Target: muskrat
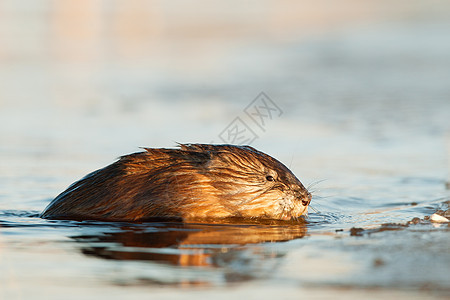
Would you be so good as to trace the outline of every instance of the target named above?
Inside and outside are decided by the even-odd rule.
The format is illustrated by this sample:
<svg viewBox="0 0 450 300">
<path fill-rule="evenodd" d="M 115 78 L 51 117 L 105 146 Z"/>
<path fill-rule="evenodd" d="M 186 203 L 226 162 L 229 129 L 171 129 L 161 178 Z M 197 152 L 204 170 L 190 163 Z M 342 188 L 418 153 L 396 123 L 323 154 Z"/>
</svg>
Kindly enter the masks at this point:
<svg viewBox="0 0 450 300">
<path fill-rule="evenodd" d="M 311 200 L 311 195 L 303 185 L 287 167 L 272 157 L 249 146 L 196 144 L 179 144 L 179 148 L 172 149 L 160 148 L 142 148 L 146 151 L 122 156 L 115 162 L 99 170 L 93 172 L 71 185 L 54 199 L 41 214 L 41 218 L 54 219 L 120 221 L 148 221 L 156 219 L 175 219 L 183 221 L 199 221 L 208 219 L 251 218 L 286 220 L 296 219 L 306 213 Z"/>
</svg>

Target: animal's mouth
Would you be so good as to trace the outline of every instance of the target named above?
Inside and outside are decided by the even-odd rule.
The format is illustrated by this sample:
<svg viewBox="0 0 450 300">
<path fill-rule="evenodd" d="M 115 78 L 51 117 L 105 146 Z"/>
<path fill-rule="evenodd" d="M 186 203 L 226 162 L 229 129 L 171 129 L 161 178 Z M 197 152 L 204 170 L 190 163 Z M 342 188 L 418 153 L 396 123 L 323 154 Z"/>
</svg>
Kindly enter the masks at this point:
<svg viewBox="0 0 450 300">
<path fill-rule="evenodd" d="M 292 212 L 286 213 L 279 216 L 278 219 L 285 221 L 296 220 L 298 220 L 299 217 L 307 215 L 308 211 L 308 206 L 305 206 L 301 211 L 300 213 L 296 213 Z"/>
</svg>

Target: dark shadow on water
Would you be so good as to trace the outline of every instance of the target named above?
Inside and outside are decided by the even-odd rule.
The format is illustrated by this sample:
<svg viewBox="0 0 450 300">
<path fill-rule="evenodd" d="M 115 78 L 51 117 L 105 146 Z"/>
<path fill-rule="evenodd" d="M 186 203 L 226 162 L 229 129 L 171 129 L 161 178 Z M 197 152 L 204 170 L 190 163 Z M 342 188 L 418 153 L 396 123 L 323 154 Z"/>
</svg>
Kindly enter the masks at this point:
<svg viewBox="0 0 450 300">
<path fill-rule="evenodd" d="M 125 280 L 125 285 L 143 284 L 200 285 L 205 286 L 245 281 L 268 276 L 279 262 L 279 258 L 284 257 L 288 250 L 284 247 L 278 247 L 278 243 L 301 238 L 305 236 L 307 231 L 305 222 L 293 224 L 194 224 L 172 223 L 150 223 L 109 228 L 87 227 L 87 233 L 70 237 L 81 245 L 80 250 L 85 255 L 102 259 L 125 262 L 137 262 L 144 263 L 147 267 L 159 270 L 157 274 L 150 272 L 141 275 L 132 280 Z"/>
</svg>

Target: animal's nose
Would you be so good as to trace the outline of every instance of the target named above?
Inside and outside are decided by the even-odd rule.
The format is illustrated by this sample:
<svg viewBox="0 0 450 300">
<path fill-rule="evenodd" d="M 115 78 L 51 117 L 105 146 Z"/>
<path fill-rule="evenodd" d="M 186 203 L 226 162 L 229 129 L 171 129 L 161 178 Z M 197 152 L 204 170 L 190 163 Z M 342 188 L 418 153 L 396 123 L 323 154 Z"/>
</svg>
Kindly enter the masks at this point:
<svg viewBox="0 0 450 300">
<path fill-rule="evenodd" d="M 308 206 L 310 204 L 311 200 L 311 194 L 309 193 L 307 193 L 306 197 L 307 198 L 302 200 L 302 205 L 304 206 Z"/>
</svg>

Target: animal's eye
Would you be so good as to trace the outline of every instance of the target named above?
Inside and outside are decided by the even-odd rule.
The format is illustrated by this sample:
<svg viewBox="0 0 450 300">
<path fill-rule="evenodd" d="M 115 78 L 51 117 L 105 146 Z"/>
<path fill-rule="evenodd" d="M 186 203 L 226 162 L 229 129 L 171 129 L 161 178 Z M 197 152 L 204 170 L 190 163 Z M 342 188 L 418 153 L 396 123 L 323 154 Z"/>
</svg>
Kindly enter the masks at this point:
<svg viewBox="0 0 450 300">
<path fill-rule="evenodd" d="M 270 175 L 268 175 L 267 177 L 266 175 L 266 180 L 269 181 L 275 181 L 274 177 Z"/>
</svg>

